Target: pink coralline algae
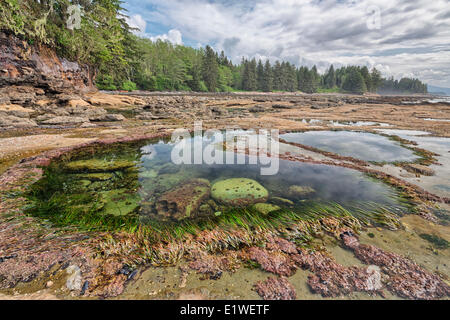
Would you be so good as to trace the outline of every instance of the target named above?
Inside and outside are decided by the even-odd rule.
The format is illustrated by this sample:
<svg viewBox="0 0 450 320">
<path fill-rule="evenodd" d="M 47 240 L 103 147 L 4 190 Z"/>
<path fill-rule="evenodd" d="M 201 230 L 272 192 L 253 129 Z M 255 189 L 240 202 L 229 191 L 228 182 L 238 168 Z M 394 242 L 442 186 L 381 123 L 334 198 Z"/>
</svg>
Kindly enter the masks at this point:
<svg viewBox="0 0 450 320">
<path fill-rule="evenodd" d="M 353 251 L 356 257 L 364 263 L 378 266 L 389 278 L 386 285 L 389 290 L 399 296 L 404 298 L 426 300 L 436 299 L 450 296 L 450 287 L 436 274 L 431 273 L 422 268 L 414 262 L 397 254 L 384 251 L 371 245 L 360 244 L 359 240 L 351 234 L 343 234 L 341 237 L 345 247 Z"/>
<path fill-rule="evenodd" d="M 299 254 L 292 256 L 299 267 L 315 273 L 308 278 L 308 283 L 313 292 L 321 294 L 324 297 L 336 297 L 350 294 L 354 292 L 364 292 L 372 294 L 379 293 L 382 287 L 379 273 L 372 268 L 363 268 L 354 266 L 350 267 L 346 267 L 339 264 L 332 258 L 321 252 L 311 252 L 301 249 Z"/>
<path fill-rule="evenodd" d="M 288 280 L 284 278 L 269 278 L 265 281 L 257 282 L 254 286 L 255 290 L 262 299 L 267 300 L 294 300 L 297 298 L 295 288 L 290 284 Z"/>
</svg>

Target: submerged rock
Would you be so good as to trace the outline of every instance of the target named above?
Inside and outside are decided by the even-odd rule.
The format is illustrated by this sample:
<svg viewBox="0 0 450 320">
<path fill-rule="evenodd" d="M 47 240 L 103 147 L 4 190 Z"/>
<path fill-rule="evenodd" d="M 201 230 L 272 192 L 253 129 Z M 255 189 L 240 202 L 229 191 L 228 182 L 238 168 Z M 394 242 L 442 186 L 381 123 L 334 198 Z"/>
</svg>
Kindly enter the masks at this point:
<svg viewBox="0 0 450 320">
<path fill-rule="evenodd" d="M 296 186 L 291 186 L 288 191 L 289 198 L 290 197 L 296 199 L 304 198 L 310 196 L 316 192 L 313 188 L 306 186 L 300 186 L 294 185 Z"/>
<path fill-rule="evenodd" d="M 103 213 L 116 216 L 124 216 L 133 214 L 137 212 L 140 206 L 140 197 L 136 194 L 131 192 L 126 189 L 120 189 L 116 190 L 101 192 L 101 204 L 103 208 Z"/>
<path fill-rule="evenodd" d="M 91 159 L 87 160 L 83 160 L 66 163 L 64 167 L 66 171 L 75 173 L 79 172 L 96 173 L 110 172 L 119 171 L 133 167 L 135 164 L 134 162 L 126 160 L 120 160 L 110 161 L 98 159 Z"/>
<path fill-rule="evenodd" d="M 182 220 L 188 218 L 193 217 L 197 214 L 202 203 L 210 197 L 210 182 L 204 179 L 193 179 L 163 194 L 157 201 L 156 206 L 157 214 L 163 217 L 172 219 L 173 220 Z"/>
<path fill-rule="evenodd" d="M 264 215 L 267 215 L 273 212 L 277 211 L 281 209 L 279 206 L 271 204 L 265 203 L 258 203 L 254 205 L 253 208 L 259 212 Z"/>
<path fill-rule="evenodd" d="M 217 201 L 226 205 L 239 206 L 246 206 L 258 203 L 262 203 L 266 202 L 269 196 L 269 192 L 264 187 L 254 180 L 243 178 L 235 178 L 233 179 L 223 180 L 213 185 L 212 190 L 212 197 Z"/>
</svg>

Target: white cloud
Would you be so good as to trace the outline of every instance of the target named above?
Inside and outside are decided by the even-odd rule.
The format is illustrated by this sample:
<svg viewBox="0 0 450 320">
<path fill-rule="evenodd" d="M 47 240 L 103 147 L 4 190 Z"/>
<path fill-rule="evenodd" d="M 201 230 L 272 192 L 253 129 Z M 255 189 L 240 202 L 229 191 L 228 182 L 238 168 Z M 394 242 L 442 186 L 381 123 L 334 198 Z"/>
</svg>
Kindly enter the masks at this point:
<svg viewBox="0 0 450 320">
<path fill-rule="evenodd" d="M 151 40 L 154 41 L 160 40 L 164 41 L 168 41 L 172 43 L 172 44 L 181 45 L 183 44 L 182 38 L 182 34 L 179 30 L 173 29 L 166 34 L 160 35 L 154 37 L 150 37 Z"/>
<path fill-rule="evenodd" d="M 137 29 L 138 30 L 134 30 L 134 33 L 141 35 L 145 33 L 146 29 L 147 23 L 143 18 L 141 15 L 138 14 L 128 17 L 126 20 L 128 24 L 131 28 Z"/>
<path fill-rule="evenodd" d="M 343 64 L 362 64 L 370 66 L 379 66 L 386 75 L 400 76 L 408 74 L 419 76 L 435 85 L 450 86 L 450 8 L 448 0 L 319 0 L 249 0 L 240 2 L 225 0 L 167 0 L 127 0 L 127 6 L 131 11 L 141 13 L 147 21 L 173 29 L 168 34 L 155 37 L 177 43 L 181 43 L 181 34 L 178 30 L 183 30 L 183 36 L 196 43 L 211 44 L 218 50 L 224 50 L 235 62 L 239 62 L 242 56 L 253 57 L 266 57 L 271 60 L 284 59 L 297 64 L 318 65 L 320 69 L 326 68 L 328 63 Z M 367 22 L 372 22 L 374 17 L 369 14 L 374 4 L 379 8 L 381 29 L 369 28 Z"/>
</svg>

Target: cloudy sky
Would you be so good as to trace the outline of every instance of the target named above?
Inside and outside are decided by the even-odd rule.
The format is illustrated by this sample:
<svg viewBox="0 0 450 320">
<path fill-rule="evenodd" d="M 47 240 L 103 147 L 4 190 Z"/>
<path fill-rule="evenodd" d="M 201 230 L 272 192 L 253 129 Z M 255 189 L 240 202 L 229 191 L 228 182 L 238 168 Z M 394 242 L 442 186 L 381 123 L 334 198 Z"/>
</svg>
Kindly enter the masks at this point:
<svg viewBox="0 0 450 320">
<path fill-rule="evenodd" d="M 391 75 L 397 78 L 404 76 L 417 77 L 432 85 L 450 87 L 450 0 L 251 0 L 239 1 L 225 0 L 126 0 L 124 6 L 128 11 L 131 25 L 140 29 L 139 34 L 154 40 L 161 39 L 194 47 L 210 45 L 217 50 L 223 50 L 235 62 L 239 62 L 242 56 L 274 60 L 281 59 L 300 65 L 317 65 L 322 72 L 332 63 L 336 66 L 351 64 L 365 65 L 378 68 L 387 76 Z"/>
</svg>

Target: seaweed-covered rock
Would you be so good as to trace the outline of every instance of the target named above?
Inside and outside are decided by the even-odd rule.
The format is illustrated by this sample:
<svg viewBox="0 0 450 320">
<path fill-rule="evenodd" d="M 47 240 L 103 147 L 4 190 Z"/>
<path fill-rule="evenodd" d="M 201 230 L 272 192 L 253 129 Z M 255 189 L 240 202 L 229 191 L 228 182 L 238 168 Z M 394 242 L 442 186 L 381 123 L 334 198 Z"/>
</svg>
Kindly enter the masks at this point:
<svg viewBox="0 0 450 320">
<path fill-rule="evenodd" d="M 204 179 L 193 179 L 163 194 L 158 200 L 156 204 L 156 208 L 157 212 L 160 217 L 179 221 L 187 218 L 191 218 L 196 216 L 202 203 L 210 197 L 210 182 Z"/>
<path fill-rule="evenodd" d="M 428 176 L 433 176 L 435 175 L 435 171 L 431 168 L 423 165 L 417 164 L 407 164 L 403 167 L 408 171 L 416 174 Z"/>
<path fill-rule="evenodd" d="M 258 203 L 253 206 L 254 209 L 264 215 L 267 215 L 273 212 L 277 211 L 281 209 L 279 206 L 271 204 L 265 203 Z"/>
<path fill-rule="evenodd" d="M 212 188 L 212 197 L 217 201 L 226 205 L 241 206 L 246 206 L 258 203 L 262 203 L 266 202 L 269 196 L 269 192 L 261 185 L 256 181 L 244 178 L 235 178 L 217 182 Z"/>
<path fill-rule="evenodd" d="M 262 299 L 267 300 L 295 300 L 297 297 L 295 289 L 285 278 L 269 278 L 265 281 L 260 281 L 255 284 L 255 290 Z"/>
<path fill-rule="evenodd" d="M 389 278 L 387 288 L 393 293 L 403 298 L 412 299 L 429 300 L 450 297 L 450 286 L 437 274 L 427 271 L 413 261 L 394 253 L 388 252 L 374 246 L 370 245 L 361 244 L 356 236 L 348 233 L 341 234 L 342 241 L 345 248 L 351 250 L 360 261 L 366 264 L 372 264 L 378 266 Z"/>
<path fill-rule="evenodd" d="M 313 194 L 317 192 L 312 188 L 307 186 L 300 186 L 294 185 L 296 186 L 291 186 L 288 191 L 288 193 L 289 197 L 295 199 L 299 199 L 311 196 Z"/>
<path fill-rule="evenodd" d="M 92 173 L 98 173 L 119 171 L 133 167 L 135 164 L 134 162 L 126 160 L 120 160 L 110 161 L 99 159 L 91 159 L 87 160 L 74 161 L 67 163 L 64 167 L 65 171 L 70 172 L 77 173 L 81 172 Z"/>
<path fill-rule="evenodd" d="M 103 213 L 110 215 L 119 216 L 124 216 L 136 213 L 140 206 L 140 199 L 138 195 L 129 191 L 126 189 L 120 189 L 116 190 L 101 192 L 101 206 L 103 206 Z"/>
</svg>

